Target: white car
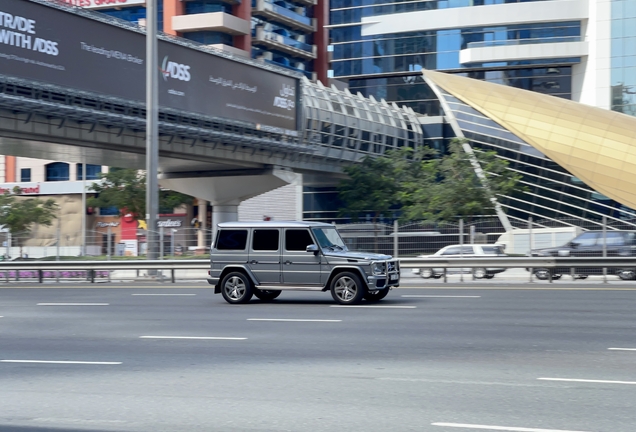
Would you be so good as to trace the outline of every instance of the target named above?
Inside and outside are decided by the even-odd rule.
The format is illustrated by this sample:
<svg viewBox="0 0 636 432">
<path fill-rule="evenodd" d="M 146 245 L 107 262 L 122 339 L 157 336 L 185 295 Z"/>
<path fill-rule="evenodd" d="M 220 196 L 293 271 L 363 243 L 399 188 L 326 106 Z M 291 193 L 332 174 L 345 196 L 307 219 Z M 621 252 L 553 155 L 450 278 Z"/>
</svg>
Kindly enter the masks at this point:
<svg viewBox="0 0 636 432">
<path fill-rule="evenodd" d="M 503 257 L 507 256 L 504 252 L 502 246 L 490 244 L 491 245 L 450 245 L 443 248 L 432 255 L 421 255 L 417 258 L 425 258 L 433 260 L 438 259 L 466 258 L 485 257 Z M 484 278 L 489 279 L 493 278 L 495 274 L 505 271 L 505 268 L 487 268 L 446 268 L 447 274 L 474 274 L 475 278 L 480 279 Z M 432 278 L 439 278 L 443 276 L 444 272 L 444 268 L 417 268 L 412 271 L 425 279 Z"/>
</svg>

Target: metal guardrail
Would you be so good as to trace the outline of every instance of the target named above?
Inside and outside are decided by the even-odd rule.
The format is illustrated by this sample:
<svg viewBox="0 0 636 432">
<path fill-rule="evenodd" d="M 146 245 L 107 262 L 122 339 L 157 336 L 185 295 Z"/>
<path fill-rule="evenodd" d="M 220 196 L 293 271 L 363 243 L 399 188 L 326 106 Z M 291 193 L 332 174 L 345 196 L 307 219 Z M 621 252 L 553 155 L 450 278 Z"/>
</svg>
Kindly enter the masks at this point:
<svg viewBox="0 0 636 432">
<path fill-rule="evenodd" d="M 619 268 L 636 268 L 636 257 L 498 257 L 494 258 L 465 258 L 441 259 L 431 258 L 399 258 L 401 268 L 475 268 L 479 267 L 496 268 L 525 268 L 588 267 Z M 8 271 L 19 271 L 29 270 L 37 273 L 42 284 L 44 271 L 86 271 L 91 282 L 95 282 L 95 272 L 100 271 L 129 270 L 153 270 L 170 271 L 172 283 L 175 283 L 175 270 L 207 270 L 211 267 L 209 260 L 135 260 L 93 261 L 20 261 L 0 262 L 0 272 L 6 275 Z"/>
<path fill-rule="evenodd" d="M 544 268 L 567 267 L 636 267 L 636 257 L 500 257 L 494 258 L 455 258 L 451 259 L 423 258 L 399 258 L 401 268 L 455 268 L 478 267 L 517 268 Z"/>
<path fill-rule="evenodd" d="M 9 271 L 20 271 L 29 270 L 37 273 L 39 282 L 42 283 L 44 278 L 44 271 L 53 271 L 57 272 L 70 271 L 85 271 L 89 280 L 93 283 L 95 282 L 95 272 L 100 271 L 131 270 L 153 270 L 170 271 L 171 276 L 170 279 L 173 284 L 175 281 L 175 270 L 208 270 L 210 267 L 210 261 L 206 259 L 198 260 L 128 260 L 98 261 L 18 261 L 0 262 L 0 273 L 7 275 Z"/>
</svg>

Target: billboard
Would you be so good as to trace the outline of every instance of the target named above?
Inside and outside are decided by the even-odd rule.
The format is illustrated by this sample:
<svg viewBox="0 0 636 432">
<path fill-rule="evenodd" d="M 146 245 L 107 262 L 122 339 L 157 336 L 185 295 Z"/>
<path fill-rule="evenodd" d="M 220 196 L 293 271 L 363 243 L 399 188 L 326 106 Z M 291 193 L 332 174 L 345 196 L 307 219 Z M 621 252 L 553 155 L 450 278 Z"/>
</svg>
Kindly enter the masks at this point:
<svg viewBox="0 0 636 432">
<path fill-rule="evenodd" d="M 146 0 L 59 0 L 70 5 L 84 8 L 89 9 L 100 9 L 120 7 L 135 6 L 145 6 Z"/>
<path fill-rule="evenodd" d="M 26 0 L 1 0 L 0 5 L 0 73 L 8 75 L 141 102 L 145 102 L 145 35 Z M 159 76 L 159 105 L 163 107 L 279 128 L 291 132 L 297 130 L 297 106 L 299 83 L 297 79 L 172 43 L 160 40 L 157 70 Z"/>
</svg>

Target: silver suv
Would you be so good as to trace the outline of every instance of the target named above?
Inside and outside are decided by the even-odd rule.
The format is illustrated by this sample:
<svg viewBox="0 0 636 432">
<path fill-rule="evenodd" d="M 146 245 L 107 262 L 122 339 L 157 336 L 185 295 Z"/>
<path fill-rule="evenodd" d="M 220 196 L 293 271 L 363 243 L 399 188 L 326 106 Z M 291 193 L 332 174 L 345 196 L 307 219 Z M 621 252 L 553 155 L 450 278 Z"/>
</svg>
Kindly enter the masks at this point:
<svg viewBox="0 0 636 432">
<path fill-rule="evenodd" d="M 390 288 L 399 286 L 400 276 L 399 262 L 390 256 L 370 253 L 350 252 L 334 226 L 326 223 L 293 221 L 289 222 L 234 222 L 220 223 L 211 250 L 211 265 L 208 283 L 215 286 L 215 294 L 221 293 L 227 302 L 233 304 L 246 303 L 254 296 L 265 301 L 276 299 L 283 290 L 320 291 L 330 290 L 335 301 L 344 305 L 356 304 L 365 299 L 369 301 L 379 301 L 387 295 Z"/>
</svg>

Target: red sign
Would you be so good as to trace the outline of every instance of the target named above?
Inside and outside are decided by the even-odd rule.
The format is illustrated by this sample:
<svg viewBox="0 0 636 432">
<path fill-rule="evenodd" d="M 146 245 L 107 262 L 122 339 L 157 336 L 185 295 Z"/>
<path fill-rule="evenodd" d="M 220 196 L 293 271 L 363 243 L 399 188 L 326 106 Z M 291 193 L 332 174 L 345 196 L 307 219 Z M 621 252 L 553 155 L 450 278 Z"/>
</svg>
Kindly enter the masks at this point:
<svg viewBox="0 0 636 432">
<path fill-rule="evenodd" d="M 40 194 L 40 185 L 38 184 L 37 186 L 33 187 L 26 187 L 22 188 L 18 186 L 17 186 L 13 188 L 4 188 L 0 187 L 0 194 L 4 194 L 8 193 L 13 194 L 15 189 L 19 189 L 19 193 L 22 194 Z"/>
</svg>

